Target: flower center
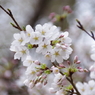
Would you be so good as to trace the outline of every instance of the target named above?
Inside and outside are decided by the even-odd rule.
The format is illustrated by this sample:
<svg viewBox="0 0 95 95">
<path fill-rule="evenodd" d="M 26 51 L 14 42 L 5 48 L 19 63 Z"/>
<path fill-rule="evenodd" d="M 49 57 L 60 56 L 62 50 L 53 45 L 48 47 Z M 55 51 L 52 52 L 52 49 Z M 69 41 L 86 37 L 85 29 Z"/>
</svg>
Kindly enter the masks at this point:
<svg viewBox="0 0 95 95">
<path fill-rule="evenodd" d="M 37 41 L 39 38 L 40 37 L 34 37 L 33 39 Z"/>
<path fill-rule="evenodd" d="M 55 51 L 54 55 L 56 56 L 56 57 L 60 55 L 58 51 Z"/>
<path fill-rule="evenodd" d="M 46 35 L 44 34 L 47 32 L 43 31 L 41 33 L 42 35 Z"/>
<path fill-rule="evenodd" d="M 45 43 L 42 47 L 45 49 L 46 47 L 47 49 L 47 45 Z"/>
</svg>

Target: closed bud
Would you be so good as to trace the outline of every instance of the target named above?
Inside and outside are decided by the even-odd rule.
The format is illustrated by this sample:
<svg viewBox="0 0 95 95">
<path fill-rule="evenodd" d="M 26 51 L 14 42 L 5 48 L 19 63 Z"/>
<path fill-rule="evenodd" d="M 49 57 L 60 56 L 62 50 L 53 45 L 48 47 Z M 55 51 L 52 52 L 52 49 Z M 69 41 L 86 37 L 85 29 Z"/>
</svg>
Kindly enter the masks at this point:
<svg viewBox="0 0 95 95">
<path fill-rule="evenodd" d="M 43 72 L 41 69 L 38 73 L 37 71 L 37 76 L 40 76 Z"/>
<path fill-rule="evenodd" d="M 78 58 L 77 54 L 74 58 L 74 62 L 75 64 L 78 60 Z"/>
<path fill-rule="evenodd" d="M 41 87 L 42 89 L 42 83 L 40 82 L 39 81 L 36 85 L 36 87 L 40 89 Z"/>
<path fill-rule="evenodd" d="M 55 17 L 56 13 L 52 12 L 51 14 L 50 12 L 49 19 L 53 19 Z"/>
<path fill-rule="evenodd" d="M 53 71 L 54 74 L 58 74 L 59 72 L 59 70 L 56 66 L 55 68 L 54 66 Z"/>
<path fill-rule="evenodd" d="M 28 79 L 27 78 L 24 82 L 25 85 L 28 86 L 29 86 L 29 82 L 30 83 Z"/>
<path fill-rule="evenodd" d="M 62 64 L 59 64 L 59 67 L 64 68 L 66 67 Z"/>
<path fill-rule="evenodd" d="M 57 43 L 56 46 L 58 48 L 60 48 L 61 45 Z"/>
<path fill-rule="evenodd" d="M 31 89 L 36 85 L 32 82 L 30 83 L 29 84 L 29 88 Z"/>
<path fill-rule="evenodd" d="M 88 70 L 86 69 L 84 69 L 84 72 L 88 72 Z"/>
<path fill-rule="evenodd" d="M 72 13 L 72 11 L 69 5 L 65 6 L 64 5 L 63 10 L 69 13 Z"/>
<path fill-rule="evenodd" d="M 47 80 L 45 80 L 44 83 L 45 86 L 47 84 Z"/>
<path fill-rule="evenodd" d="M 53 88 L 49 88 L 49 92 L 53 94 L 56 93 L 55 89 Z"/>
<path fill-rule="evenodd" d="M 33 62 L 37 65 L 40 65 L 40 62 L 37 60 L 36 60 Z"/>
<path fill-rule="evenodd" d="M 44 75 L 42 78 L 42 79 L 46 79 L 47 77 L 47 75 Z"/>
<path fill-rule="evenodd" d="M 80 69 L 77 71 L 81 72 L 84 72 L 84 69 Z"/>
<path fill-rule="evenodd" d="M 80 64 L 81 61 L 79 59 L 76 63 L 76 64 Z"/>
</svg>

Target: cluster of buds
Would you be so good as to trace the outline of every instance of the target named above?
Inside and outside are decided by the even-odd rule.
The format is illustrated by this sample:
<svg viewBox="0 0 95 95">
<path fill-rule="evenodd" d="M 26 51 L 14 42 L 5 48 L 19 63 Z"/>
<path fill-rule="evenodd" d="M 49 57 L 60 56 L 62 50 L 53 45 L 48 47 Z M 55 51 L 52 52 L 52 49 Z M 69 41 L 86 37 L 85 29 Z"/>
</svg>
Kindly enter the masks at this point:
<svg viewBox="0 0 95 95">
<path fill-rule="evenodd" d="M 72 10 L 69 5 L 65 6 L 63 8 L 63 13 L 61 15 L 57 14 L 54 12 L 50 13 L 49 18 L 52 22 L 59 22 L 64 20 L 68 15 L 68 14 L 72 13 Z"/>
</svg>

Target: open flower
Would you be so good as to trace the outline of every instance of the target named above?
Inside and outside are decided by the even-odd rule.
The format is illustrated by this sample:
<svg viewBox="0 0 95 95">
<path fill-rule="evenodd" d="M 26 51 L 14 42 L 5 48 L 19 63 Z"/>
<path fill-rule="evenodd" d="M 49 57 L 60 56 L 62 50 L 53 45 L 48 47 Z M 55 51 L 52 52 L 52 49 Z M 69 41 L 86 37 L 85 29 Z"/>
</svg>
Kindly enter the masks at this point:
<svg viewBox="0 0 95 95">
<path fill-rule="evenodd" d="M 15 52 L 16 52 L 14 56 L 14 59 L 20 59 L 20 57 L 23 62 L 26 58 L 28 54 L 29 56 L 29 52 L 28 49 L 24 46 L 12 46 L 10 49 L 14 51 Z"/>
<path fill-rule="evenodd" d="M 26 28 L 26 39 L 24 39 L 28 42 L 30 42 L 31 37 L 34 31 L 32 27 L 29 25 L 27 25 Z"/>
<path fill-rule="evenodd" d="M 26 58 L 26 59 L 23 63 L 23 65 L 28 67 L 29 66 L 33 63 L 33 60 L 31 56 L 29 54 Z"/>
<path fill-rule="evenodd" d="M 32 44 L 37 44 L 41 43 L 43 39 L 41 34 L 38 32 L 33 32 L 31 37 L 30 42 Z"/>
<path fill-rule="evenodd" d="M 50 41 L 46 40 L 42 41 L 44 42 L 41 42 L 36 50 L 37 53 L 40 53 L 45 54 L 51 50 L 52 48 L 51 44 L 50 46 Z"/>
<path fill-rule="evenodd" d="M 25 31 L 21 31 L 21 33 L 15 33 L 14 36 L 15 39 L 12 43 L 12 45 L 16 45 L 14 46 L 21 45 L 25 45 L 26 43 L 26 39 L 25 41 L 26 36 L 24 32 Z"/>
</svg>

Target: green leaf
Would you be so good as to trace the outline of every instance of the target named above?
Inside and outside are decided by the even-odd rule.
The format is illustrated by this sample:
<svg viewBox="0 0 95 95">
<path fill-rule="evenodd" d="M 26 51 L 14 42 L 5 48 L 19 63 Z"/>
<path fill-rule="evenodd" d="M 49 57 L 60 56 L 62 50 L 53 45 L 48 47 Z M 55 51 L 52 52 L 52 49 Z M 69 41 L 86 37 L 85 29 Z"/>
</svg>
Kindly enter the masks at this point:
<svg viewBox="0 0 95 95">
<path fill-rule="evenodd" d="M 67 86 L 65 89 L 66 91 L 74 89 L 73 88 L 73 86 L 71 85 Z"/>
<path fill-rule="evenodd" d="M 44 73 L 49 74 L 52 72 L 49 70 L 45 70 Z"/>
<path fill-rule="evenodd" d="M 41 64 L 41 69 L 46 69 L 46 64 Z"/>
<path fill-rule="evenodd" d="M 28 44 L 28 48 L 31 49 L 33 48 L 33 45 L 32 44 Z"/>
</svg>

